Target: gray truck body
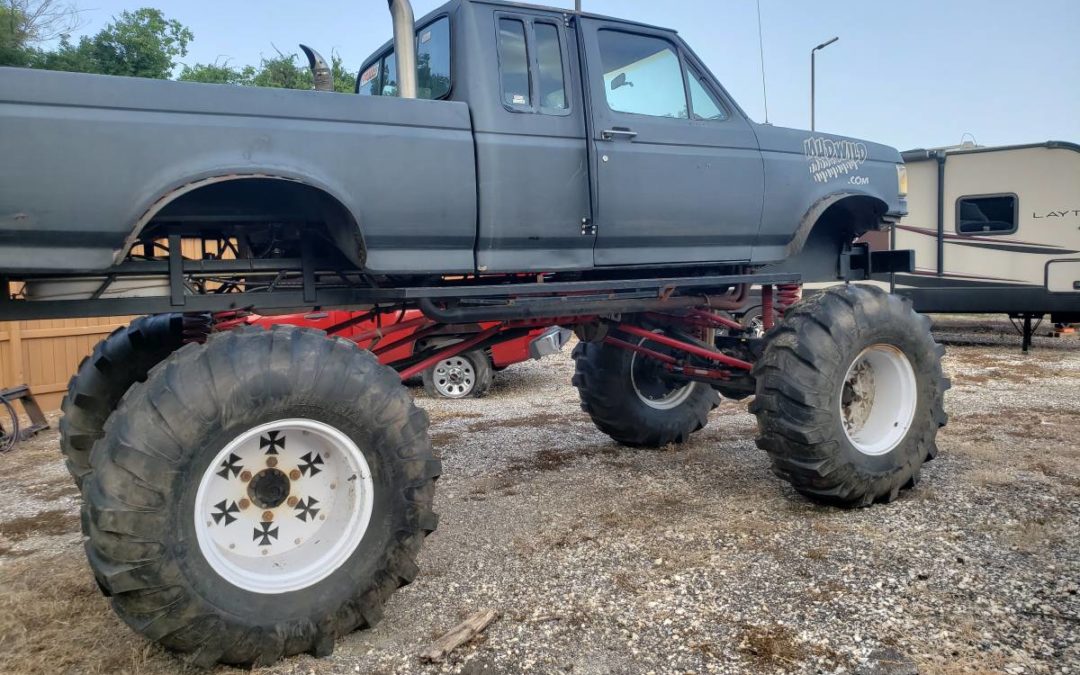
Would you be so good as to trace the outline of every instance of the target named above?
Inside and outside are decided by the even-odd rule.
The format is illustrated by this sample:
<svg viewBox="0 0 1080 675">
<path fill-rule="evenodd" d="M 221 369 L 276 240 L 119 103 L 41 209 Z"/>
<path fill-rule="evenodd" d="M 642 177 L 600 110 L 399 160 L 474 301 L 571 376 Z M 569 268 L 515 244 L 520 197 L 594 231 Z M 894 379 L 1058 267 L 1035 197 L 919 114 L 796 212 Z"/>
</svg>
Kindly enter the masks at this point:
<svg viewBox="0 0 1080 675">
<path fill-rule="evenodd" d="M 763 265 L 781 262 L 798 253 L 825 211 L 843 201 L 860 206 L 863 222 L 845 226 L 844 239 L 897 220 L 907 209 L 898 189 L 899 152 L 882 144 L 752 123 L 676 32 L 607 18 L 507 3 L 455 0 L 417 22 L 419 30 L 447 16 L 450 28 L 451 82 L 446 100 L 408 100 L 392 97 L 261 89 L 0 68 L 0 274 L 62 274 L 106 269 L 122 260 L 141 232 L 178 198 L 206 186 L 255 178 L 298 182 L 314 188 L 348 212 L 359 250 L 344 252 L 370 272 L 392 274 L 531 272 L 724 263 Z M 650 37 L 665 41 L 725 110 L 726 120 L 706 120 L 617 112 L 609 104 L 598 38 L 600 30 Z M 565 70 L 565 108 L 554 114 L 506 105 L 500 91 L 499 18 L 555 26 Z M 364 64 L 363 73 L 392 45 L 387 45 Z"/>
</svg>

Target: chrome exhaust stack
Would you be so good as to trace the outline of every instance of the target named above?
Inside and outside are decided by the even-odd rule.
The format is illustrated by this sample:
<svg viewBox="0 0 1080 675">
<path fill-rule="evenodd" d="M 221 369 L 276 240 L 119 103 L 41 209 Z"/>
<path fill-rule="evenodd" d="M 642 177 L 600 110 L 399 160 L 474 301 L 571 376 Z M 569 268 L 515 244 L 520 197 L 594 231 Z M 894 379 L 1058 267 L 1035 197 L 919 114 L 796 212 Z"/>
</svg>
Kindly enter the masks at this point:
<svg viewBox="0 0 1080 675">
<path fill-rule="evenodd" d="M 319 53 L 306 45 L 300 44 L 299 46 L 306 56 L 308 60 L 309 68 L 312 72 L 315 91 L 334 92 L 334 85 L 331 68 Z"/>
<path fill-rule="evenodd" d="M 417 95 L 417 61 L 415 37 L 415 19 L 410 0 L 388 0 L 389 6 L 393 21 L 394 49 L 396 56 L 397 80 L 399 97 L 416 99 Z"/>
</svg>

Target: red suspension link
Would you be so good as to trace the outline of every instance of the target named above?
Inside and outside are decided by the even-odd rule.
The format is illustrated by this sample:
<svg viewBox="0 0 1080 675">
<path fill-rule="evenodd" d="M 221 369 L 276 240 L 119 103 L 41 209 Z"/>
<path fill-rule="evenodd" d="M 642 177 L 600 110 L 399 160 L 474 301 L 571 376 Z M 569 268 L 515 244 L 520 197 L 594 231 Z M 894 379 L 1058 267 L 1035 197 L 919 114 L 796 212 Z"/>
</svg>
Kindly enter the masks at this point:
<svg viewBox="0 0 1080 675">
<path fill-rule="evenodd" d="M 621 323 L 617 328 L 621 332 L 663 345 L 732 367 L 750 371 L 754 364 L 727 355 L 717 351 L 679 340 L 635 326 Z"/>
</svg>

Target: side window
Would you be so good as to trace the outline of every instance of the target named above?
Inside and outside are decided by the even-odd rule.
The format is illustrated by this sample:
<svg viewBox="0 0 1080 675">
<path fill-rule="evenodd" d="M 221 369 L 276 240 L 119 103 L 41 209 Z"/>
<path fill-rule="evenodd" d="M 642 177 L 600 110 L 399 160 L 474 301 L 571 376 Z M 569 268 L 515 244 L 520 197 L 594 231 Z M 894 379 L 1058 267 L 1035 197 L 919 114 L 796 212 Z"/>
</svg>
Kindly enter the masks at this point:
<svg viewBox="0 0 1080 675">
<path fill-rule="evenodd" d="M 514 107 L 528 107 L 532 106 L 530 83 L 530 76 L 524 23 L 520 20 L 499 18 L 498 48 L 502 97 L 504 104 Z"/>
<path fill-rule="evenodd" d="M 449 19 L 444 17 L 424 28 L 417 34 L 418 98 L 430 100 L 437 100 L 447 95 L 450 90 L 450 40 Z"/>
<path fill-rule="evenodd" d="M 380 80 L 379 92 L 378 95 L 395 97 L 398 96 L 396 59 L 395 54 L 392 52 L 382 60 L 382 76 Z"/>
<path fill-rule="evenodd" d="M 1018 197 L 1012 194 L 963 197 L 957 200 L 956 229 L 958 234 L 978 235 L 1003 235 L 1016 232 L 1018 228 Z"/>
<path fill-rule="evenodd" d="M 687 119 L 689 115 L 686 92 L 678 55 L 670 44 L 662 39 L 610 30 L 603 30 L 598 34 L 607 103 L 613 111 L 660 117 Z"/>
<path fill-rule="evenodd" d="M 451 55 L 449 18 L 443 17 L 421 29 L 416 35 L 417 51 L 417 96 L 421 99 L 435 100 L 448 96 L 451 86 Z M 395 53 L 391 51 L 374 64 L 365 69 L 358 79 L 357 92 L 362 95 L 389 96 L 398 96 L 396 61 Z"/>
<path fill-rule="evenodd" d="M 703 77 L 692 68 L 687 68 L 687 78 L 689 85 L 693 119 L 700 121 L 721 121 L 726 120 L 728 116 L 719 100 L 708 89 Z"/>
<path fill-rule="evenodd" d="M 545 109 L 564 110 L 568 108 L 565 87 L 563 56 L 558 28 L 552 24 L 542 23 L 534 23 L 534 32 L 536 44 L 540 107 Z"/>
<path fill-rule="evenodd" d="M 371 65 L 361 73 L 358 82 L 357 93 L 361 95 L 377 95 L 379 84 L 380 67 L 381 61 Z"/>
</svg>

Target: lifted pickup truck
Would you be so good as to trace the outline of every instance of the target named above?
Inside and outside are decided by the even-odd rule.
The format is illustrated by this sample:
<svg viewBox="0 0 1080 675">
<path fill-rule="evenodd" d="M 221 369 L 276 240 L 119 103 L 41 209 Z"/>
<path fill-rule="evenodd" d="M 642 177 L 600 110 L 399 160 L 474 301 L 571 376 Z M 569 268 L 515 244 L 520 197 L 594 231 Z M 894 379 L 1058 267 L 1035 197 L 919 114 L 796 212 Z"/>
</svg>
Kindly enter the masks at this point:
<svg viewBox="0 0 1080 675">
<path fill-rule="evenodd" d="M 61 448 L 83 495 L 85 545 L 93 572 L 119 615 L 135 629 L 199 663 L 264 663 L 304 651 L 327 655 L 341 634 L 378 621 L 389 594 L 416 577 L 419 546 L 437 524 L 431 497 L 441 467 L 428 438 L 428 420 L 399 383 L 438 362 L 555 324 L 577 332 L 575 387 L 595 425 L 623 445 L 653 447 L 683 441 L 705 425 L 720 396 L 748 398 L 776 473 L 812 500 L 852 507 L 890 500 L 917 481 L 945 418 L 941 350 L 907 302 L 872 288 L 846 284 L 799 303 L 802 280 L 865 280 L 871 273 L 911 270 L 911 252 L 872 253 L 855 239 L 893 224 L 905 213 L 906 175 L 897 151 L 874 143 L 752 123 L 676 32 L 601 16 L 483 0 L 454 0 L 416 23 L 407 0 L 390 0 L 396 38 L 364 62 L 354 95 L 253 89 L 5 69 L 0 76 L 0 319 L 148 313 L 99 344 L 72 381 L 64 406 Z M 318 311 L 350 307 L 360 322 L 390 311 L 421 310 L 424 332 L 455 337 L 415 353 L 394 373 L 353 342 L 290 326 L 211 333 L 214 312 Z M 761 287 L 764 335 L 744 329 L 725 313 L 743 306 L 751 287 Z"/>
</svg>

